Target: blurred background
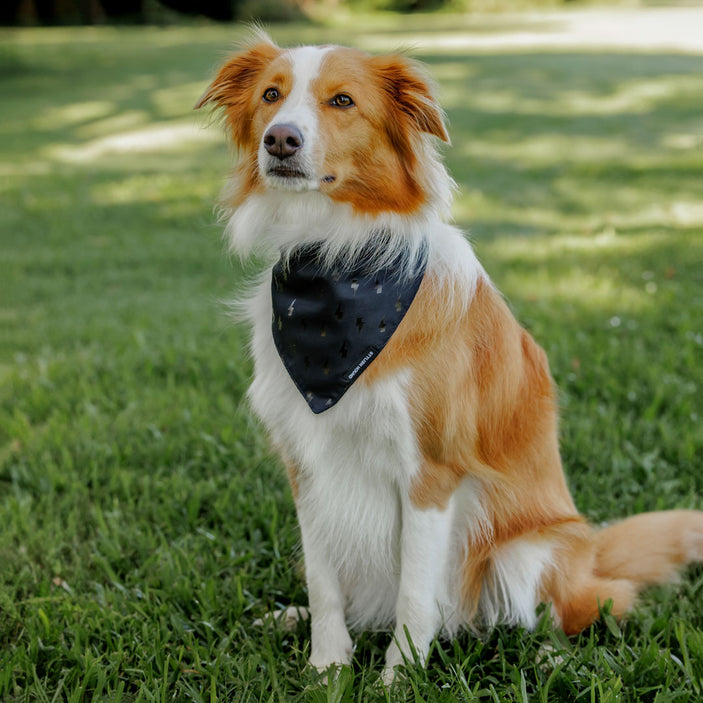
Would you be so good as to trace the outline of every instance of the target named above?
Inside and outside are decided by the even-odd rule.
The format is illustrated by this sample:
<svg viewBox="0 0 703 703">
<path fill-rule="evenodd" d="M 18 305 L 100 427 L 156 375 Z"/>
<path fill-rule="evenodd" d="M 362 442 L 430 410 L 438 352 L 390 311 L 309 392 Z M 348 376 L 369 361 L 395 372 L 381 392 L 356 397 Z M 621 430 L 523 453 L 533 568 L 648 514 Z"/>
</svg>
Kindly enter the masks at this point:
<svg viewBox="0 0 703 703">
<path fill-rule="evenodd" d="M 500 11 L 582 5 L 578 0 L 5 0 L 0 8 L 0 24 L 8 25 L 97 24 L 116 22 L 139 23 L 177 23 L 183 15 L 198 16 L 219 21 L 229 21 L 256 18 L 263 21 L 280 21 L 327 16 L 348 8 L 369 12 L 378 11 L 423 12 L 442 10 L 456 12 Z M 632 6 L 637 4 L 636 0 L 615 0 L 615 6 Z"/>
<path fill-rule="evenodd" d="M 333 12 L 343 3 L 337 0 L 94 0 L 5 0 L 0 11 L 0 23 L 7 25 L 96 24 L 115 22 L 142 23 L 179 22 L 179 15 L 199 16 L 219 21 L 228 21 L 255 18 L 265 21 L 286 21 Z M 349 5 L 371 10 L 426 11 L 452 5 L 455 10 L 460 8 L 456 0 L 352 0 Z M 479 2 L 489 3 L 493 0 L 473 0 Z M 459 0 L 459 2 L 471 2 L 472 0 Z"/>
</svg>

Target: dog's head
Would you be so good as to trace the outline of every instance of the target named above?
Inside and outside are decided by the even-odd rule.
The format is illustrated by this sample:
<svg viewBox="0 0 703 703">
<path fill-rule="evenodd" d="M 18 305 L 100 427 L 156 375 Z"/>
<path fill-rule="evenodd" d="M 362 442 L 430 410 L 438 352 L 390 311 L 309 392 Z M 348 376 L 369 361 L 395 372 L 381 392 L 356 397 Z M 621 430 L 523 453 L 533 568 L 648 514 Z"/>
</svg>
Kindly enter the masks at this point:
<svg viewBox="0 0 703 703">
<path fill-rule="evenodd" d="M 226 62 L 195 107 L 213 103 L 222 109 L 231 138 L 240 152 L 239 171 L 233 203 L 242 203 L 248 195 L 272 190 L 295 191 L 319 191 L 334 201 L 350 204 L 356 213 L 376 214 L 390 212 L 406 215 L 419 211 L 432 196 L 434 172 L 428 166 L 427 134 L 449 141 L 441 111 L 433 95 L 432 85 L 416 63 L 400 55 L 371 56 L 354 49 L 328 46 L 281 49 L 263 34 L 257 34 L 254 42 Z"/>
</svg>

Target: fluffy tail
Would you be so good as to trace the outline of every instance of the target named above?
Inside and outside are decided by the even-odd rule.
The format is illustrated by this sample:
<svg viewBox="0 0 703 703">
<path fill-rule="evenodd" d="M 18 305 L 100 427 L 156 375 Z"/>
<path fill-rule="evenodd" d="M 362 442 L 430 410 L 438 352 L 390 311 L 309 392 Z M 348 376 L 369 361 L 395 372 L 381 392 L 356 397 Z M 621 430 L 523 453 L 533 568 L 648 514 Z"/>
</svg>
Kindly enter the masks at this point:
<svg viewBox="0 0 703 703">
<path fill-rule="evenodd" d="M 590 625 L 599 616 L 599 606 L 609 600 L 613 601 L 612 612 L 615 616 L 621 616 L 632 606 L 639 591 L 647 586 L 672 580 L 676 575 L 678 568 L 688 563 L 703 562 L 703 512 L 681 510 L 647 513 L 635 516 L 601 530 L 592 532 L 586 539 L 573 542 L 571 549 L 565 551 L 548 589 L 564 630 L 568 634 L 575 634 Z"/>
<path fill-rule="evenodd" d="M 647 585 L 664 583 L 674 578 L 680 566 L 694 562 L 703 561 L 703 512 L 682 510 L 640 514 L 608 527 L 596 533 L 596 575 L 600 577 L 630 580 L 639 591 Z"/>
</svg>

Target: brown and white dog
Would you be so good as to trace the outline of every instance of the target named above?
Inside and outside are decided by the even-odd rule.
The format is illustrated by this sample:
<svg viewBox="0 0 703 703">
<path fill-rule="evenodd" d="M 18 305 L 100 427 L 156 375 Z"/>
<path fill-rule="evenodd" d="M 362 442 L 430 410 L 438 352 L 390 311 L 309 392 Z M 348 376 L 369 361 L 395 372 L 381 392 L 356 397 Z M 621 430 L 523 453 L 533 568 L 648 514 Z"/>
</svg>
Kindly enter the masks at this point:
<svg viewBox="0 0 703 703">
<path fill-rule="evenodd" d="M 536 624 L 535 606 L 549 602 L 555 622 L 569 635 L 588 627 L 599 615 L 599 605 L 612 598 L 612 613 L 622 616 L 643 586 L 672 579 L 679 565 L 703 559 L 703 512 L 677 511 L 638 515 L 602 530 L 593 529 L 577 511 L 565 483 L 558 447 L 555 391 L 544 352 L 515 320 L 459 230 L 448 223 L 453 184 L 438 156 L 433 140 L 449 141 L 442 114 L 422 67 L 403 56 L 371 56 L 354 49 L 330 46 L 281 49 L 259 32 L 245 48 L 226 61 L 196 107 L 212 103 L 220 108 L 240 158 L 223 196 L 227 235 L 235 252 L 285 258 L 299 246 L 314 242 L 325 260 L 353 259 L 354 252 L 371 250 L 379 267 L 388 265 L 401 251 L 411 258 L 425 251 L 427 269 L 414 301 L 386 346 L 333 408 L 314 415 L 286 371 L 272 339 L 271 275 L 260 283 L 245 307 L 253 329 L 254 378 L 248 397 L 286 465 L 301 528 L 312 631 L 311 664 L 320 669 L 351 662 L 353 647 L 348 628 L 394 627 L 395 637 L 386 654 L 386 681 L 413 649 L 424 660 L 434 637 L 480 623 Z"/>
</svg>

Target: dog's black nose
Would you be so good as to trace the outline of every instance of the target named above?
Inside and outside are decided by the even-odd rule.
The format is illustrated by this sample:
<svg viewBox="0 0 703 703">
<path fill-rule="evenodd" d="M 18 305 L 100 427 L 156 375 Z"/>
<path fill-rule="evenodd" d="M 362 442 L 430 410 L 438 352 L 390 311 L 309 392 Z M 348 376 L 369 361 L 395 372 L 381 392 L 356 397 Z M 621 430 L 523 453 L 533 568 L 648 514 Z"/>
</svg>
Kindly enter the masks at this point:
<svg viewBox="0 0 703 703">
<path fill-rule="evenodd" d="M 277 124 L 269 128 L 264 136 L 263 141 L 265 147 L 268 153 L 282 160 L 291 156 L 303 146 L 303 137 L 299 129 L 293 125 L 289 124 Z"/>
</svg>

